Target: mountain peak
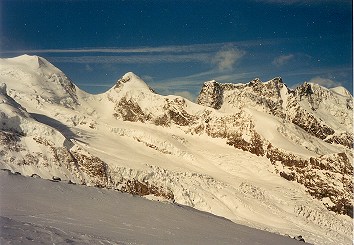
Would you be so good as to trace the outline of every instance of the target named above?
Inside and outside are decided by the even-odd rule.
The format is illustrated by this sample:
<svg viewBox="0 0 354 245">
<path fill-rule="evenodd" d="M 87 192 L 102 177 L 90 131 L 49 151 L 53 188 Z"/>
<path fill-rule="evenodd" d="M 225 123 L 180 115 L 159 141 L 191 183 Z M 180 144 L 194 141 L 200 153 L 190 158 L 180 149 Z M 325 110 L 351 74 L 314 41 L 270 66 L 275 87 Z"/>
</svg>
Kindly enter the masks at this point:
<svg viewBox="0 0 354 245">
<path fill-rule="evenodd" d="M 29 55 L 25 54 L 20 56 L 6 59 L 12 62 L 18 63 L 26 66 L 32 70 L 36 70 L 40 69 L 42 71 L 41 72 L 50 74 L 55 73 L 61 73 L 61 71 L 56 67 L 44 58 L 36 55 Z"/>
<path fill-rule="evenodd" d="M 298 95 L 302 96 L 306 95 L 307 96 L 313 94 L 313 92 L 312 87 L 310 83 L 304 82 L 304 83 L 300 85 L 297 87 L 296 87 L 295 91 L 296 91 Z"/>
<path fill-rule="evenodd" d="M 126 79 L 133 79 L 142 80 L 139 76 L 132 72 L 128 72 L 121 78 Z"/>
<path fill-rule="evenodd" d="M 23 55 L 11 58 L 8 58 L 8 60 L 13 61 L 17 63 L 21 63 L 26 64 L 31 66 L 31 68 L 38 68 L 39 66 L 39 57 L 35 55 L 29 55 L 25 54 Z"/>
<path fill-rule="evenodd" d="M 254 79 L 248 83 L 249 86 L 253 86 L 257 85 L 262 84 L 262 80 L 261 82 L 260 78 L 256 78 Z"/>
<path fill-rule="evenodd" d="M 219 83 L 215 80 L 212 80 L 204 82 L 203 86 L 204 85 L 205 86 L 218 84 Z"/>
<path fill-rule="evenodd" d="M 148 91 L 152 91 L 152 89 L 138 76 L 132 72 L 128 72 L 117 81 L 115 87 L 114 86 L 115 89 L 123 87 L 130 90 L 138 90 L 143 91 L 147 90 Z"/>
<path fill-rule="evenodd" d="M 222 87 L 219 83 L 214 80 L 204 82 L 203 86 L 197 99 L 198 104 L 214 108 L 215 109 L 220 109 L 220 108 L 222 104 L 222 97 L 223 91 Z"/>
<path fill-rule="evenodd" d="M 267 83 L 281 84 L 285 84 L 284 83 L 281 77 L 276 77 L 266 82 Z"/>
</svg>

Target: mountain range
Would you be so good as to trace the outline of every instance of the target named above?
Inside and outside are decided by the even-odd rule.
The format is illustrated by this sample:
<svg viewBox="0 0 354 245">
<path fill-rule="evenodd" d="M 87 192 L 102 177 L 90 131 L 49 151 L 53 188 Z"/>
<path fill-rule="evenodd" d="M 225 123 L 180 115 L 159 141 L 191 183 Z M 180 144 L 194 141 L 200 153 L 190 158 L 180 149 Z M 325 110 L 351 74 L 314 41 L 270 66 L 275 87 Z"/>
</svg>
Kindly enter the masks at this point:
<svg viewBox="0 0 354 245">
<path fill-rule="evenodd" d="M 280 234 L 294 236 L 301 234 L 307 242 L 318 244 L 349 244 L 351 240 L 353 210 L 352 189 L 353 97 L 344 87 L 329 88 L 306 82 L 291 90 L 279 76 L 265 83 L 257 78 L 247 83 L 220 83 L 215 80 L 204 82 L 196 103 L 175 95 L 162 96 L 158 94 L 136 75 L 130 72 L 118 79 L 114 86 L 104 93 L 95 95 L 87 93 L 79 88 L 60 70 L 45 59 L 37 56 L 22 55 L 16 58 L 0 59 L 0 167 L 29 176 L 34 174 L 47 179 L 57 178 L 91 186 L 113 189 L 138 195 L 151 199 L 170 201 L 224 217 L 236 223 Z"/>
</svg>

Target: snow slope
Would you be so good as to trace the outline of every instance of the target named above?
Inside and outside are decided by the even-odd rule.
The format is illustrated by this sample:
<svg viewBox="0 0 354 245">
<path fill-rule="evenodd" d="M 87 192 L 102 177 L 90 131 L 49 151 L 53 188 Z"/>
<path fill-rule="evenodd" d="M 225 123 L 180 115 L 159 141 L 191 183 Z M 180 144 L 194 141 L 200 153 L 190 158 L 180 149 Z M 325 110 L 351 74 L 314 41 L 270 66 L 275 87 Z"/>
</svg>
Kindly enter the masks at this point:
<svg viewBox="0 0 354 245">
<path fill-rule="evenodd" d="M 221 88 L 213 90 L 198 105 L 178 96 L 162 96 L 155 93 L 135 74 L 127 73 L 107 92 L 97 95 L 90 95 L 80 90 L 58 69 L 40 57 L 21 56 L 12 59 L 0 59 L 0 79 L 7 84 L 8 93 L 17 103 L 16 108 L 26 108 L 27 114 L 19 118 L 27 118 L 35 128 L 44 127 L 53 131 L 46 139 L 61 147 L 66 156 L 57 161 L 57 153 L 48 146 L 39 145 L 36 152 L 32 147 L 33 143 L 26 144 L 21 142 L 39 137 L 42 133 L 31 131 L 17 136 L 21 151 L 15 151 L 6 141 L 0 148 L 11 155 L 0 155 L 0 166 L 29 176 L 35 173 L 44 178 L 56 176 L 79 183 L 116 189 L 152 198 L 165 199 L 224 217 L 240 224 L 290 236 L 302 235 L 306 241 L 317 244 L 347 244 L 351 243 L 352 219 L 347 215 L 351 204 L 351 150 L 345 144 L 343 133 L 351 122 L 344 118 L 349 112 L 341 107 L 342 102 L 352 99 L 339 90 L 331 92 L 343 97 L 336 105 L 344 113 L 336 122 L 333 118 L 332 123 L 343 122 L 331 137 L 337 136 L 337 143 L 326 141 L 329 137 L 322 139 L 311 131 L 316 125 L 325 133 L 326 120 L 322 119 L 322 124 L 304 125 L 300 120 L 293 124 L 294 116 L 299 111 L 304 112 L 303 100 L 309 101 L 304 94 L 307 90 L 301 87 L 298 92 L 291 92 L 279 79 L 266 83 L 254 81 L 247 85 L 239 84 L 220 85 L 216 81 L 207 84 Z M 27 154 L 40 156 L 39 152 L 52 160 L 46 165 L 37 157 L 27 164 L 21 164 Z M 210 98 L 222 98 L 217 108 L 211 108 Z M 12 111 L 0 108 L 1 112 L 8 118 Z M 307 116 L 319 117 L 322 110 L 318 109 L 316 115 L 308 112 Z M 52 136 L 59 135 L 64 142 L 71 142 L 69 146 Z M 330 100 L 338 98 L 329 96 L 326 108 L 331 106 Z M 316 95 L 308 104 L 317 105 Z M 266 97 L 262 98 L 257 91 L 266 92 Z M 8 133 L 8 129 L 2 128 L 0 133 Z M 17 125 L 22 126 L 24 119 Z"/>
<path fill-rule="evenodd" d="M 267 244 L 271 245 L 282 244 L 304 244 L 293 239 L 239 225 L 223 218 L 182 206 L 155 202 L 115 191 L 61 183 L 9 174 L 1 170 L 0 175 L 1 210 L 0 217 L 0 238 L 1 244 L 60 244 L 64 243 L 85 244 L 244 244 Z"/>
</svg>

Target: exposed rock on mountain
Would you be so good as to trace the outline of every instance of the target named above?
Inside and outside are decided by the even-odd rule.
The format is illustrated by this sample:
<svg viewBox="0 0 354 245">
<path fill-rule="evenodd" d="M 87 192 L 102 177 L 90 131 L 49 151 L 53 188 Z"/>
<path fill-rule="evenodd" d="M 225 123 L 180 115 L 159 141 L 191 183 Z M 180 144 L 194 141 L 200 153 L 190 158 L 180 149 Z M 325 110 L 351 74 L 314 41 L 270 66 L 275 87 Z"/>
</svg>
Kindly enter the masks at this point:
<svg viewBox="0 0 354 245">
<path fill-rule="evenodd" d="M 260 111 L 271 116 L 262 115 L 264 120 L 278 118 L 279 125 L 275 125 L 275 132 L 271 132 L 271 128 L 260 130 L 264 137 L 259 136 L 255 127 L 249 127 L 250 132 L 254 132 L 249 142 L 245 141 L 240 133 L 235 136 L 226 133 L 224 128 L 220 134 L 213 134 L 212 136 L 228 138 L 228 144 L 238 148 L 262 156 L 266 156 L 276 167 L 283 178 L 303 184 L 311 195 L 321 200 L 330 198 L 332 205 L 326 203 L 327 209 L 353 217 L 353 205 L 351 195 L 353 186 L 351 180 L 352 172 L 352 155 L 351 151 L 353 139 L 352 128 L 352 96 L 344 88 L 330 90 L 315 84 L 304 83 L 294 90 L 289 89 L 280 78 L 275 78 L 263 84 L 258 78 L 246 84 L 219 84 L 215 81 L 205 83 L 198 98 L 198 103 L 215 108 L 223 112 L 237 112 L 242 111 L 249 112 L 256 122 Z M 276 133 L 286 137 L 288 142 L 299 143 L 313 153 L 307 156 L 302 152 L 295 153 L 279 144 L 275 147 L 272 143 L 278 141 Z M 295 128 L 302 138 L 305 130 L 309 135 L 302 140 L 296 139 L 287 133 L 290 128 Z M 308 147 L 312 144 L 321 145 L 321 150 L 317 147 Z M 333 153 L 333 148 L 323 142 L 329 143 L 337 149 Z M 343 183 L 339 188 L 338 183 Z M 337 93 L 338 89 L 341 93 Z"/>
<path fill-rule="evenodd" d="M 205 82 L 204 84 L 201 91 L 199 97 L 198 95 L 197 103 L 217 109 L 221 109 L 220 108 L 223 102 L 223 89 L 221 85 L 217 82 L 215 80 L 211 80 L 213 81 Z"/>
<path fill-rule="evenodd" d="M 235 222 L 261 229 L 293 236 L 300 234 L 308 241 L 317 244 L 346 244 L 351 241 L 352 211 L 353 202 L 351 197 L 352 185 L 352 97 L 348 91 L 341 87 L 329 89 L 313 84 L 305 83 L 291 90 L 279 77 L 264 83 L 257 78 L 245 84 L 224 84 L 213 81 L 206 82 L 201 89 L 197 104 L 178 96 L 162 96 L 156 93 L 140 78 L 131 72 L 126 74 L 107 92 L 96 95 L 86 93 L 73 84 L 66 75 L 43 58 L 27 55 L 0 61 L 0 81 L 7 84 L 0 87 L 0 166 L 30 176 L 34 174 L 49 179 L 55 176 L 63 180 L 118 190 L 144 196 L 162 198 L 228 218 Z"/>
</svg>

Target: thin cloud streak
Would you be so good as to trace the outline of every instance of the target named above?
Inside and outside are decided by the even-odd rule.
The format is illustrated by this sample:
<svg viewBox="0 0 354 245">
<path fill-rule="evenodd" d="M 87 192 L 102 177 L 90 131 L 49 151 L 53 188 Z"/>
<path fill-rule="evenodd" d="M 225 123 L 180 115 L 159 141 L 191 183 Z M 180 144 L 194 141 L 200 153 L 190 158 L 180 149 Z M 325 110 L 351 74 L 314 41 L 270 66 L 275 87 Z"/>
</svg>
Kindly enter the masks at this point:
<svg viewBox="0 0 354 245">
<path fill-rule="evenodd" d="M 58 63 L 70 63 L 93 64 L 139 64 L 170 63 L 176 63 L 195 62 L 214 65 L 216 70 L 223 71 L 232 70 L 236 62 L 238 62 L 247 52 L 232 45 L 228 45 L 214 49 L 203 50 L 203 52 L 193 52 L 189 52 L 153 53 L 122 54 L 112 55 L 105 55 L 65 56 L 64 57 L 58 56 L 54 56 L 50 57 L 50 61 Z M 179 50 L 186 50 L 182 48 Z"/>
<path fill-rule="evenodd" d="M 188 91 L 178 91 L 174 93 L 174 95 L 179 96 L 180 96 L 194 102 L 196 98 L 196 96 L 190 92 Z"/>
<path fill-rule="evenodd" d="M 278 67 L 282 66 L 289 62 L 290 60 L 294 59 L 295 56 L 292 54 L 288 54 L 290 55 L 282 55 L 277 57 L 273 60 L 272 64 Z"/>
<path fill-rule="evenodd" d="M 197 45 L 192 45 L 170 46 L 152 47 L 120 48 L 93 48 L 71 49 L 48 49 L 26 50 L 15 50 L 3 51 L 3 53 L 62 53 L 116 53 L 127 54 L 132 53 L 130 54 L 139 53 L 162 53 L 166 52 L 170 53 L 191 52 L 191 51 L 198 52 L 212 50 L 221 45 L 219 44 L 195 44 Z"/>
<path fill-rule="evenodd" d="M 197 88 L 200 88 L 202 83 L 206 81 L 213 80 L 213 79 L 220 82 L 239 82 L 242 78 L 242 82 L 247 82 L 254 78 L 255 74 L 254 72 L 235 72 L 231 74 L 226 75 L 216 74 L 214 70 L 194 74 L 187 76 L 182 76 L 151 83 L 151 87 L 162 90 L 174 88 L 175 89 Z"/>
<path fill-rule="evenodd" d="M 209 52 L 216 51 L 223 47 L 227 46 L 248 47 L 259 46 L 260 44 L 265 45 L 273 45 L 286 40 L 279 39 L 267 39 L 265 40 L 252 40 L 236 42 L 214 43 L 204 44 L 182 45 L 161 46 L 157 47 L 119 47 L 115 48 L 109 47 L 96 48 L 64 49 L 38 49 L 16 50 L 1 50 L 1 54 L 42 54 L 44 53 L 51 54 L 90 53 L 119 53 L 123 54 L 146 53 L 173 53 L 196 52 Z"/>
<path fill-rule="evenodd" d="M 195 62 L 199 62 L 206 63 L 212 58 L 212 55 L 207 53 L 193 53 L 191 54 L 187 54 L 165 55 L 141 55 L 119 56 L 90 56 L 68 57 L 50 57 L 50 61 L 60 63 L 70 63 L 93 64 L 137 64 L 142 63 L 149 64 L 166 62 L 167 63 Z"/>
<path fill-rule="evenodd" d="M 224 75 L 217 74 L 215 70 L 211 70 L 204 72 L 198 73 L 187 76 L 177 77 L 170 79 L 166 79 L 161 81 L 148 83 L 152 88 L 162 94 L 169 95 L 178 95 L 186 98 L 192 101 L 195 101 L 199 93 L 202 86 L 205 81 L 214 80 L 220 82 L 224 82 L 239 83 L 248 82 L 255 77 L 254 73 L 241 72 Z"/>
</svg>

